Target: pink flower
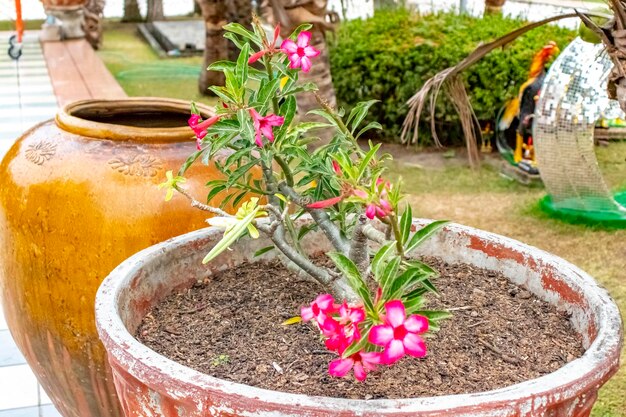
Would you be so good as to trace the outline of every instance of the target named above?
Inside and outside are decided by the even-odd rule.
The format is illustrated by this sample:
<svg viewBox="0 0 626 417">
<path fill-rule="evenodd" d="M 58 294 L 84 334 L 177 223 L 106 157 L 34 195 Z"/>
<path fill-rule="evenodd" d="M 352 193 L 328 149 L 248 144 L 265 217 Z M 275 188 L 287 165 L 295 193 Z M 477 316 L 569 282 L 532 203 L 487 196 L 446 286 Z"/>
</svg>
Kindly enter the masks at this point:
<svg viewBox="0 0 626 417">
<path fill-rule="evenodd" d="M 338 309 L 339 315 L 338 320 L 332 319 L 327 319 L 321 327 L 322 333 L 328 338 L 325 342 L 327 348 L 332 351 L 336 351 L 341 354 L 346 348 L 356 341 L 361 339 L 361 333 L 357 325 L 365 319 L 365 310 L 361 307 L 349 307 L 345 301 Z"/>
<path fill-rule="evenodd" d="M 337 311 L 334 304 L 334 300 L 332 295 L 328 294 L 322 294 L 317 297 L 308 307 L 301 307 L 301 316 L 303 321 L 308 321 L 314 318 L 318 323 L 318 324 L 322 325 L 327 316 Z"/>
<path fill-rule="evenodd" d="M 274 30 L 274 37 L 272 42 L 267 48 L 255 53 L 251 55 L 249 59 L 248 64 L 252 64 L 258 60 L 263 56 L 268 53 L 273 53 L 275 50 L 275 46 L 279 36 L 280 36 L 280 25 L 277 25 Z"/>
<path fill-rule="evenodd" d="M 201 122 L 201 116 L 196 114 L 192 114 L 188 120 L 188 123 L 194 132 L 196 136 L 197 145 L 197 149 L 201 151 L 201 142 L 203 138 L 207 135 L 207 129 L 221 119 L 221 115 L 216 115 L 211 117 L 205 121 Z"/>
<path fill-rule="evenodd" d="M 340 166 L 338 162 L 334 160 L 332 162 L 332 166 L 334 171 L 338 176 L 342 176 L 343 174 Z"/>
<path fill-rule="evenodd" d="M 376 208 L 378 208 L 373 204 L 368 204 L 366 207 L 365 213 L 368 218 L 370 219 L 374 219 L 376 216 L 377 212 Z"/>
<path fill-rule="evenodd" d="M 250 113 L 252 117 L 256 135 L 255 136 L 255 142 L 259 147 L 263 147 L 262 136 L 265 136 L 270 142 L 274 142 L 274 135 L 272 127 L 277 126 L 281 126 L 284 122 L 284 117 L 273 114 L 268 115 L 265 117 L 261 117 L 259 113 L 254 109 L 250 109 Z"/>
<path fill-rule="evenodd" d="M 308 72 L 311 68 L 312 64 L 310 59 L 319 55 L 320 51 L 309 45 L 311 37 L 311 33 L 307 31 L 303 31 L 298 36 L 296 42 L 286 38 L 282 43 L 280 49 L 288 56 L 290 63 L 289 68 L 294 69 L 301 68 L 303 72 Z"/>
<path fill-rule="evenodd" d="M 376 369 L 376 365 L 380 364 L 382 360 L 380 352 L 366 352 L 360 351 L 347 358 L 339 358 L 330 362 L 329 367 L 329 375 L 336 377 L 343 377 L 353 368 L 355 377 L 358 381 L 362 381 L 366 379 L 368 371 L 372 371 Z"/>
<path fill-rule="evenodd" d="M 428 329 L 428 320 L 426 317 L 414 314 L 407 318 L 404 305 L 401 300 L 394 300 L 386 303 L 385 306 L 386 311 L 385 324 L 373 326 L 369 334 L 368 339 L 371 343 L 385 347 L 381 357 L 384 364 L 393 364 L 407 354 L 414 357 L 424 357 L 426 354 L 426 347 L 425 343 L 419 334 L 425 333 Z"/>
</svg>

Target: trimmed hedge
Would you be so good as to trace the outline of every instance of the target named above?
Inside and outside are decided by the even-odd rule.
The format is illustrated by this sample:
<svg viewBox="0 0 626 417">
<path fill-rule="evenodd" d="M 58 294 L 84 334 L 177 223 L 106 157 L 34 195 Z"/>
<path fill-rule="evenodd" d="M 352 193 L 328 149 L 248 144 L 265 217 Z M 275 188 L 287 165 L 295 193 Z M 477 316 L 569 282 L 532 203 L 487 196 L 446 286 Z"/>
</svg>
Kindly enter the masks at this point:
<svg viewBox="0 0 626 417">
<path fill-rule="evenodd" d="M 378 121 L 384 128 L 381 139 L 397 141 L 408 108 L 406 102 L 421 86 L 423 82 L 438 72 L 457 63 L 466 56 L 481 42 L 488 42 L 523 25 L 525 21 L 495 15 L 479 18 L 451 13 L 422 15 L 402 9 L 377 12 L 374 18 L 344 22 L 330 42 L 332 76 L 339 104 L 348 109 L 360 101 L 372 99 L 381 100 L 370 111 L 369 119 Z M 494 51 L 469 69 L 464 75 L 468 93 L 477 115 L 482 122 L 492 120 L 505 101 L 517 94 L 519 87 L 527 78 L 529 65 L 534 54 L 549 41 L 554 40 L 562 50 L 577 35 L 574 31 L 551 25 L 532 30 L 505 48 Z M 452 105 L 441 95 L 437 112 L 438 136 L 448 144 L 462 143 L 461 129 Z M 427 144 L 430 139 L 428 118 L 425 110 L 421 130 L 420 141 Z"/>
</svg>

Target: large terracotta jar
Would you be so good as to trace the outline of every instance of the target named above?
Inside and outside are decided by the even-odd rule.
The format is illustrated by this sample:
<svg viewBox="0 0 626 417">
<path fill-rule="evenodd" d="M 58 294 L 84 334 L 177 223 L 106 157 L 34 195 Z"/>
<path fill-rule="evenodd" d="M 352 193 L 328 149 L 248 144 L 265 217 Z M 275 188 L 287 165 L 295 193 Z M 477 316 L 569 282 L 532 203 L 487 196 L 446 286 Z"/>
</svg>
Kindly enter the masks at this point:
<svg viewBox="0 0 626 417">
<path fill-rule="evenodd" d="M 156 187 L 165 180 L 166 170 L 177 170 L 195 149 L 192 130 L 186 126 L 190 105 L 183 101 L 151 98 L 114 101 L 81 101 L 69 105 L 58 113 L 56 119 L 45 122 L 26 132 L 9 151 L 0 165 L 0 292 L 7 322 L 17 344 L 55 405 L 65 417 L 122 417 L 103 349 L 97 337 L 94 320 L 94 302 L 96 290 L 105 276 L 124 259 L 138 251 L 163 240 L 205 226 L 206 213 L 191 207 L 183 195 L 177 195 L 169 202 L 164 201 L 164 192 Z M 188 171 L 186 187 L 200 198 L 204 193 L 204 183 L 218 174 L 215 168 L 196 164 Z M 211 108 L 200 107 L 204 117 L 214 114 Z"/>
</svg>

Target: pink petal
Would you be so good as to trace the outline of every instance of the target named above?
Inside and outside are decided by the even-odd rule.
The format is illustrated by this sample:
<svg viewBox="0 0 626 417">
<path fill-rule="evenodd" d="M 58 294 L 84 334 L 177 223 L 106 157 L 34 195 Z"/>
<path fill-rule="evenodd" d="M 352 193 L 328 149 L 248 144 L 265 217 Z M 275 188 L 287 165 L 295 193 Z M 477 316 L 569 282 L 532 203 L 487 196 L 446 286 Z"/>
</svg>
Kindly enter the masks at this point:
<svg viewBox="0 0 626 417">
<path fill-rule="evenodd" d="M 337 196 L 339 197 L 334 197 L 329 199 L 316 202 L 307 205 L 307 208 L 316 209 L 321 209 L 330 207 L 338 203 L 343 200 L 343 196 Z"/>
<path fill-rule="evenodd" d="M 260 130 L 263 135 L 271 142 L 275 141 L 274 140 L 274 136 L 272 128 L 272 126 L 265 123 L 261 125 Z"/>
<path fill-rule="evenodd" d="M 393 340 L 394 336 L 394 331 L 392 327 L 387 325 L 377 325 L 372 327 L 368 336 L 368 341 L 376 345 L 382 346 L 386 346 Z"/>
<path fill-rule="evenodd" d="M 420 358 L 426 356 L 426 345 L 421 337 L 413 333 L 407 333 L 404 338 L 403 343 L 406 353 L 412 356 Z"/>
<path fill-rule="evenodd" d="M 274 126 L 279 126 L 283 125 L 285 118 L 282 116 L 278 116 L 274 114 L 273 114 L 266 116 L 264 119 L 269 125 Z"/>
<path fill-rule="evenodd" d="M 301 310 L 301 317 L 304 322 L 311 320 L 314 316 L 312 308 L 309 306 L 307 307 L 302 307 Z"/>
<path fill-rule="evenodd" d="M 341 359 L 343 358 L 339 358 L 334 360 L 329 363 L 329 371 L 328 371 L 331 376 L 338 377 L 342 377 L 346 375 L 352 368 L 354 364 L 353 359 L 349 358 Z"/>
<path fill-rule="evenodd" d="M 387 214 L 384 210 L 377 206 L 376 205 L 375 211 L 376 209 L 376 216 L 382 219 L 383 218 L 387 216 Z"/>
<path fill-rule="evenodd" d="M 332 295 L 330 294 L 321 294 L 316 298 L 315 302 L 318 306 L 319 309 L 324 311 L 331 310 L 333 309 L 334 299 Z"/>
<path fill-rule="evenodd" d="M 262 148 L 263 146 L 262 137 L 260 131 L 257 130 L 255 138 L 255 143 L 258 147 Z"/>
<path fill-rule="evenodd" d="M 290 63 L 289 68 L 294 69 L 299 68 L 301 64 L 301 57 L 296 54 L 289 56 Z"/>
<path fill-rule="evenodd" d="M 362 322 L 365 318 L 365 313 L 363 309 L 361 308 L 354 308 L 356 309 L 352 309 L 349 315 L 349 318 L 352 323 L 358 323 Z"/>
<path fill-rule="evenodd" d="M 285 54 L 289 55 L 296 54 L 298 49 L 298 47 L 295 42 L 289 39 L 285 39 L 282 43 L 280 48 Z"/>
<path fill-rule="evenodd" d="M 221 117 L 221 115 L 215 115 L 211 117 L 196 125 L 195 127 L 199 129 L 206 129 L 211 126 L 217 122 L 218 122 Z"/>
<path fill-rule="evenodd" d="M 419 334 L 424 333 L 428 331 L 429 325 L 428 319 L 423 316 L 414 314 L 409 316 L 404 323 L 405 328 L 410 332 Z"/>
<path fill-rule="evenodd" d="M 369 196 L 365 191 L 359 189 L 355 189 L 352 192 L 356 197 L 367 200 Z"/>
<path fill-rule="evenodd" d="M 323 334 L 327 337 L 331 337 L 335 336 L 339 334 L 343 334 L 343 328 L 338 322 L 322 313 L 318 317 L 318 321 L 320 321 L 320 328 Z"/>
<path fill-rule="evenodd" d="M 377 369 L 375 365 L 382 364 L 382 358 L 380 352 L 361 352 L 360 354 L 362 362 L 366 370 L 372 370 Z"/>
<path fill-rule="evenodd" d="M 385 199 L 380 199 L 379 206 L 387 213 L 391 212 L 392 210 L 391 204 Z"/>
<path fill-rule="evenodd" d="M 261 117 L 259 113 L 253 108 L 252 107 L 249 111 L 250 114 L 253 120 L 255 129 L 258 129 L 260 124 Z"/>
<path fill-rule="evenodd" d="M 298 35 L 297 40 L 296 42 L 298 47 L 303 48 L 307 47 L 309 44 L 311 37 L 311 32 L 307 31 L 303 31 Z"/>
<path fill-rule="evenodd" d="M 338 176 L 342 176 L 342 172 L 340 166 L 337 161 L 334 161 L 333 159 L 332 164 L 333 169 Z"/>
<path fill-rule="evenodd" d="M 401 300 L 393 300 L 385 303 L 386 315 L 386 323 L 391 324 L 394 328 L 402 325 L 405 321 L 406 317 L 405 308 Z"/>
<path fill-rule="evenodd" d="M 272 44 L 272 47 L 274 47 L 280 35 L 280 24 L 277 24 L 274 30 L 274 36 Z"/>
<path fill-rule="evenodd" d="M 301 58 L 301 67 L 303 72 L 308 73 L 310 70 L 312 66 L 312 64 L 309 58 L 305 56 Z"/>
<path fill-rule="evenodd" d="M 248 64 L 251 64 L 257 61 L 258 60 L 268 52 L 266 50 L 262 50 L 258 52 L 251 55 L 248 61 Z"/>
<path fill-rule="evenodd" d="M 311 46 L 308 46 L 304 48 L 304 55 L 310 58 L 318 56 L 320 53 L 320 51 Z"/>
<path fill-rule="evenodd" d="M 393 340 L 386 348 L 383 352 L 381 358 L 383 363 L 390 365 L 394 363 L 403 357 L 405 353 L 405 349 L 402 341 L 398 340 Z"/>
<path fill-rule="evenodd" d="M 188 122 L 189 126 L 193 128 L 193 127 L 197 125 L 201 119 L 201 116 L 197 114 L 192 114 L 188 120 Z"/>
<path fill-rule="evenodd" d="M 371 204 L 366 207 L 365 215 L 370 219 L 374 219 L 376 215 L 376 207 L 372 204 Z"/>
<path fill-rule="evenodd" d="M 355 363 L 354 364 L 354 370 L 353 368 L 355 378 L 359 381 L 363 381 L 367 378 L 367 374 L 361 362 L 357 362 Z"/>
</svg>

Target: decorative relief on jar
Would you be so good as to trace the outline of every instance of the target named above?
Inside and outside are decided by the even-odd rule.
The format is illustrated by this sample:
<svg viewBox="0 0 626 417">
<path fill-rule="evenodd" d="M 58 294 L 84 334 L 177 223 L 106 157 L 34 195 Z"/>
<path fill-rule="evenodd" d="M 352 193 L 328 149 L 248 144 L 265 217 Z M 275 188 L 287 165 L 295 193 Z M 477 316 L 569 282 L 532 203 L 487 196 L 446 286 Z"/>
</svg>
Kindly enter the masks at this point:
<svg viewBox="0 0 626 417">
<path fill-rule="evenodd" d="M 163 167 L 162 161 L 152 155 L 144 154 L 140 154 L 132 156 L 119 156 L 109 160 L 108 164 L 117 171 L 125 175 L 134 176 L 154 177 Z"/>
<path fill-rule="evenodd" d="M 25 156 L 27 160 L 33 163 L 41 166 L 55 155 L 57 146 L 55 143 L 43 141 L 35 144 L 30 144 L 27 148 L 25 152 Z"/>
</svg>

